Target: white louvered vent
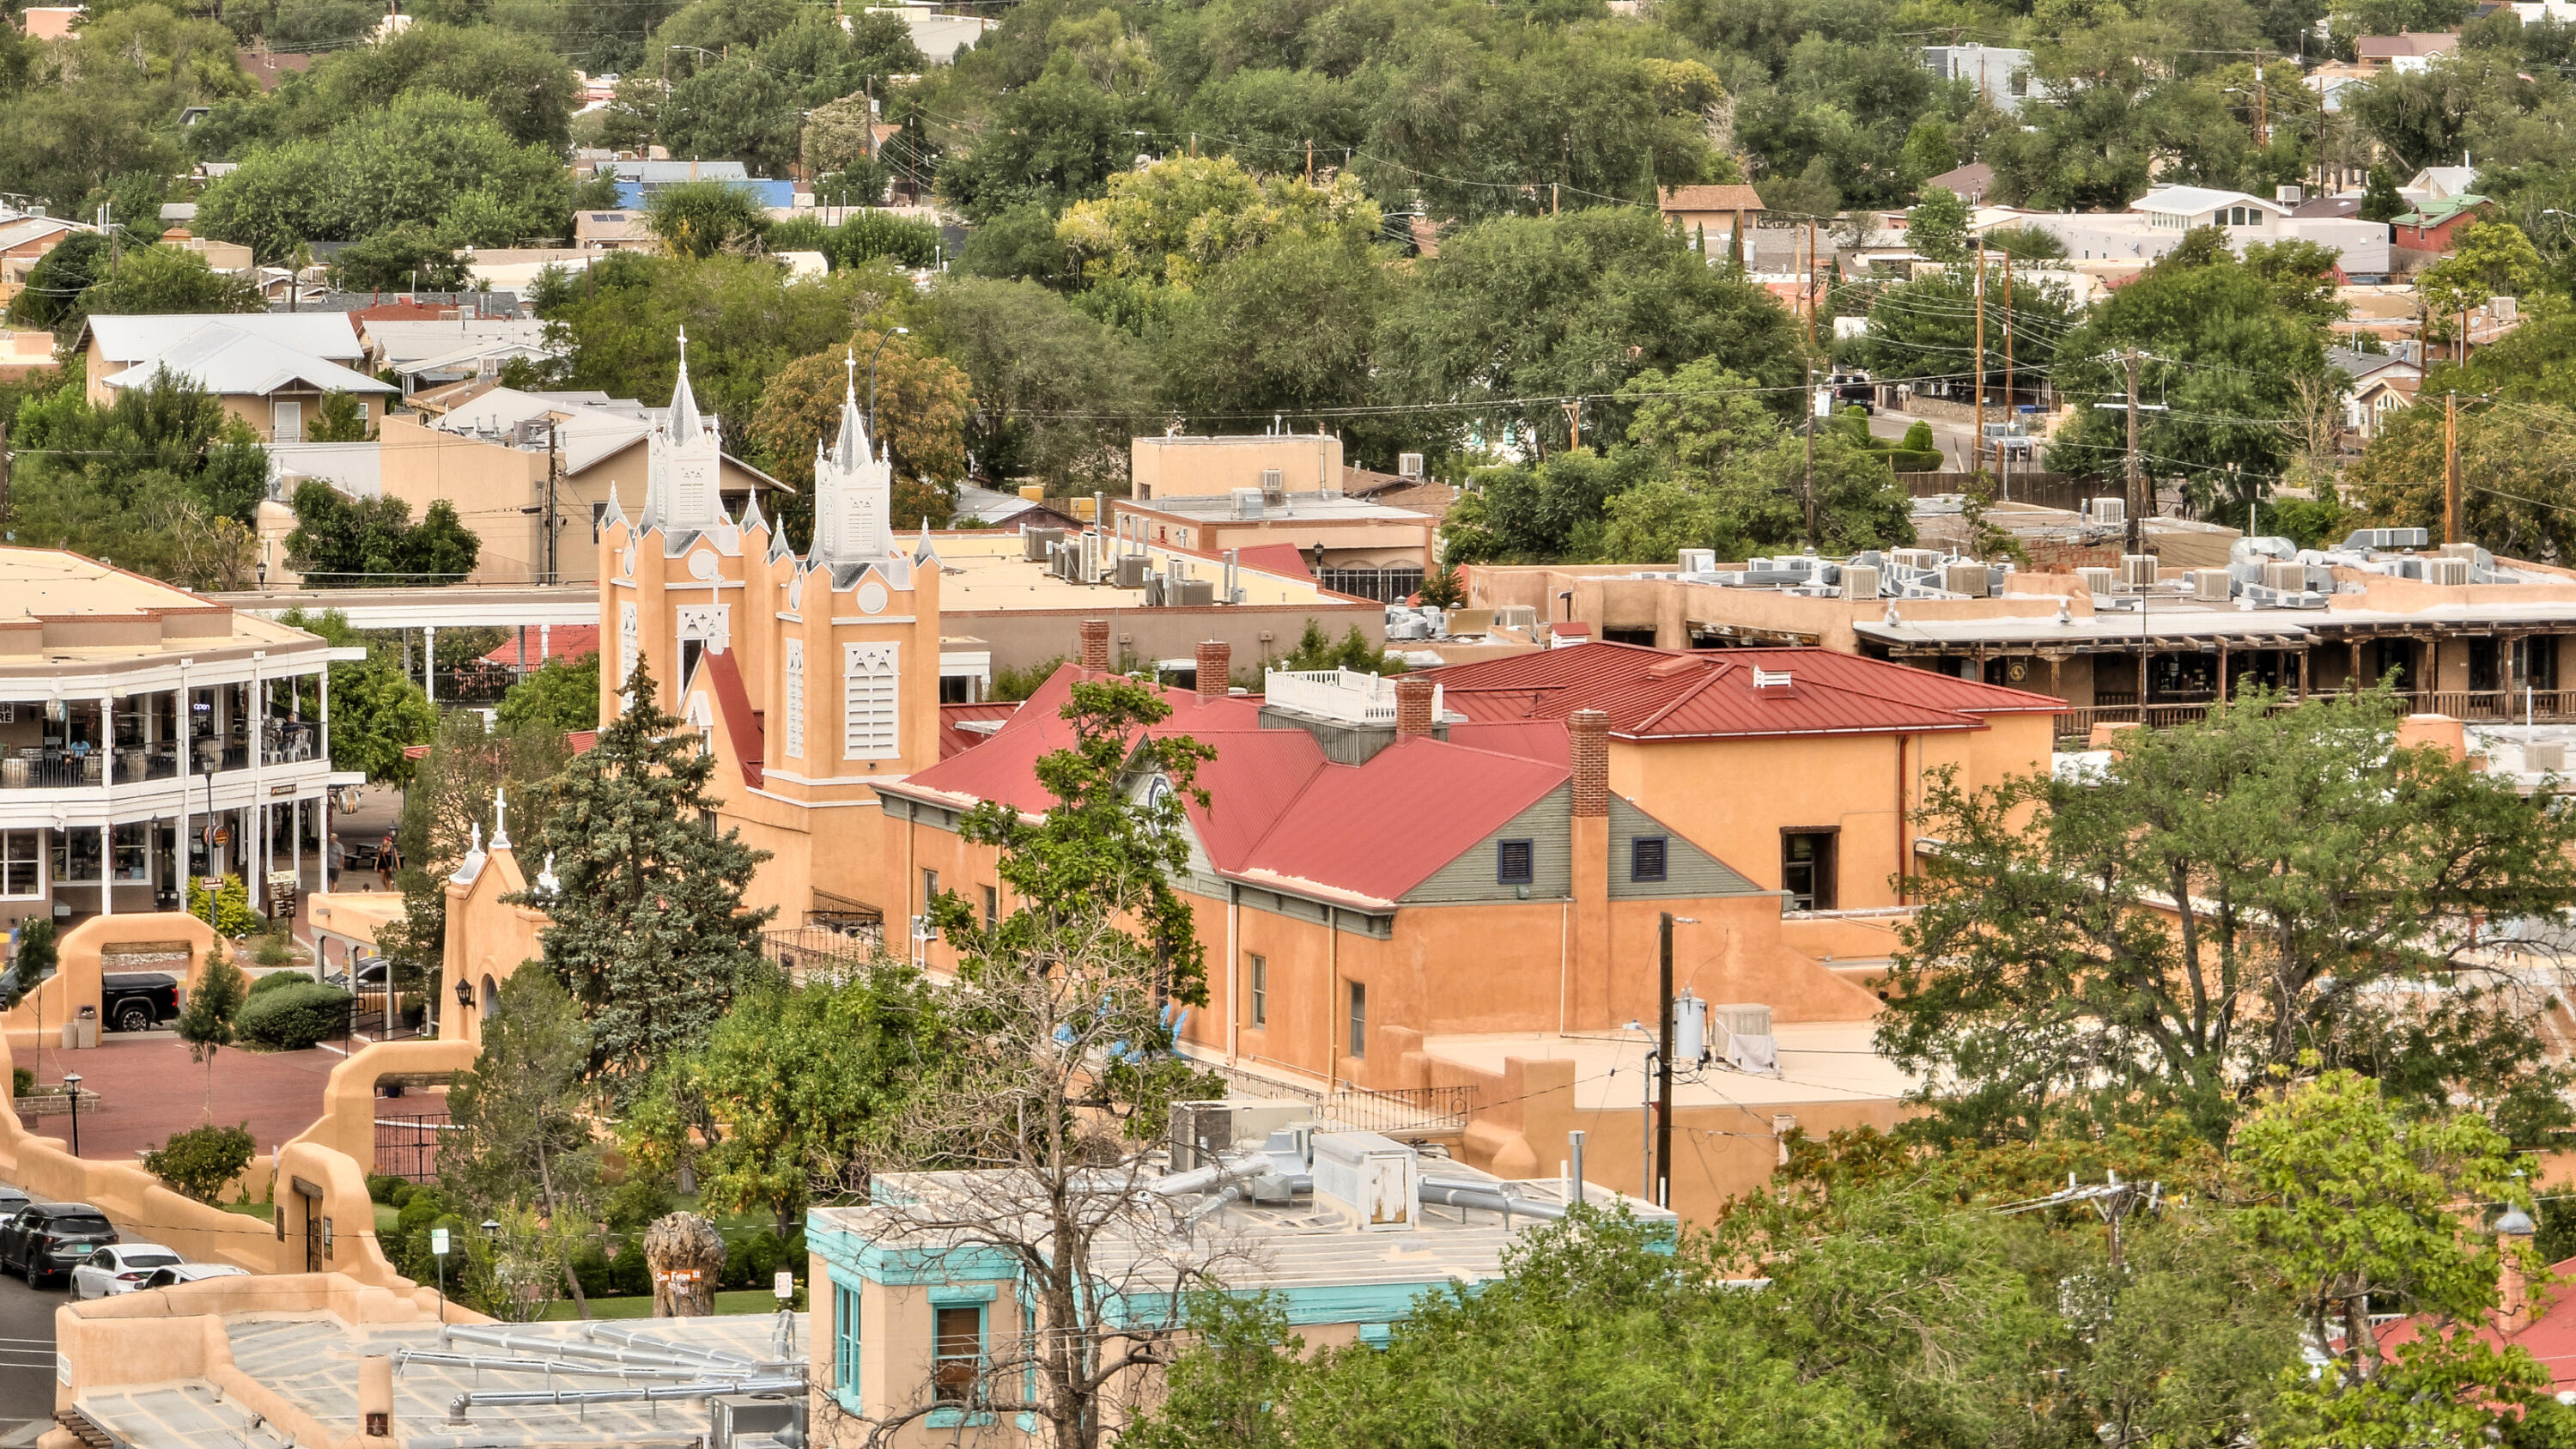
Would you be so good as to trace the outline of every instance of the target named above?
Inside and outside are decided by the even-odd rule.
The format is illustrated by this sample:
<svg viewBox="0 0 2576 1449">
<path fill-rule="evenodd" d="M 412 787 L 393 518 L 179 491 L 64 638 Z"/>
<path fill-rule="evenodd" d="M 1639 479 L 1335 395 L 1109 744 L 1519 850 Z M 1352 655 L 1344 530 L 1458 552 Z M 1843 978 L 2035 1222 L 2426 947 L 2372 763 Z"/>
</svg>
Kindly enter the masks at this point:
<svg viewBox="0 0 2576 1449">
<path fill-rule="evenodd" d="M 853 643 L 845 645 L 844 675 L 844 758 L 849 759 L 884 759 L 898 756 L 898 645 L 894 643 Z"/>
<path fill-rule="evenodd" d="M 785 644 L 784 668 L 785 674 L 785 714 L 784 753 L 787 758 L 802 759 L 804 754 L 806 701 L 803 641 L 790 639 Z"/>
</svg>

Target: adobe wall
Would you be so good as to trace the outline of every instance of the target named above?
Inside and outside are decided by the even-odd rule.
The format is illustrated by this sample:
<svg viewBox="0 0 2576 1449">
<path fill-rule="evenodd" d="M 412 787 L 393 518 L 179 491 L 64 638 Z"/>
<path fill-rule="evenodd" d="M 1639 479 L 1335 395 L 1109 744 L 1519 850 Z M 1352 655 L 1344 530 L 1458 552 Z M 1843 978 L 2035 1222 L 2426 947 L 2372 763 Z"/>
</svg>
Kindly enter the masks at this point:
<svg viewBox="0 0 2576 1449">
<path fill-rule="evenodd" d="M 9 1047 L 21 1050 L 60 1049 L 60 1028 L 81 1006 L 100 1007 L 104 956 L 118 947 L 159 944 L 185 947 L 187 960 L 139 962 L 127 969 L 165 971 L 180 977 L 182 991 L 192 990 L 217 948 L 219 938 L 205 922 L 183 912 L 146 912 L 93 917 L 62 934 L 57 940 L 58 970 L 0 1019 L 0 1035 Z"/>
</svg>

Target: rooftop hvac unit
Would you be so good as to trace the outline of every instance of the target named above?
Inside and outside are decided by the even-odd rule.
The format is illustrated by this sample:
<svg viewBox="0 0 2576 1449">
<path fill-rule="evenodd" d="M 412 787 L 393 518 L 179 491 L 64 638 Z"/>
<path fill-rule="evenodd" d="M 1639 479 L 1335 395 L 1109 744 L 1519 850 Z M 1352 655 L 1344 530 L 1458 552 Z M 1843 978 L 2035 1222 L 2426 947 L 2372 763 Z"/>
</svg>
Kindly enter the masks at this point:
<svg viewBox="0 0 2576 1449">
<path fill-rule="evenodd" d="M 1175 1103 L 1169 1113 L 1167 1139 L 1169 1171 L 1178 1173 L 1213 1164 L 1219 1156 L 1231 1150 L 1234 1140 L 1233 1108 L 1225 1101 L 1195 1101 Z"/>
<path fill-rule="evenodd" d="M 2306 592 L 2308 583 L 2308 566 L 2302 563 L 2273 561 L 2267 561 L 2263 566 L 2261 582 L 2267 587 L 2282 592 Z"/>
<path fill-rule="evenodd" d="M 1215 584 L 1211 581 L 1185 579 L 1174 585 L 1166 586 L 1166 603 L 1179 607 L 1206 607 L 1215 604 Z"/>
<path fill-rule="evenodd" d="M 2299 205 L 2304 199 L 2304 188 L 2296 184 L 2282 184 L 2275 187 L 2275 198 L 2278 203 L 2289 206 Z"/>
<path fill-rule="evenodd" d="M 1058 528 L 1031 528 L 1023 531 L 1024 561 L 1045 562 L 1050 546 L 1061 542 L 1065 531 Z"/>
<path fill-rule="evenodd" d="M 1940 568 L 1946 556 L 1938 549 L 1906 548 L 1891 551 L 1891 562 L 1898 567 L 1919 570 L 1930 570 Z"/>
<path fill-rule="evenodd" d="M 1715 570 L 1716 557 L 1714 549 L 1685 548 L 1678 551 L 1678 570 L 1685 575 L 1710 573 Z"/>
<path fill-rule="evenodd" d="M 2524 772 L 2545 773 L 2560 773 L 2566 768 L 2566 745 L 2562 742 L 2543 742 L 2535 741 L 2526 745 L 2524 752 Z"/>
<path fill-rule="evenodd" d="M 751 1444 L 783 1437 L 783 1431 L 801 1427 L 804 1420 L 804 1399 L 801 1393 L 792 1397 L 784 1393 L 723 1394 L 707 1399 L 710 1418 L 709 1449 L 747 1449 Z"/>
<path fill-rule="evenodd" d="M 1239 519 L 1261 519 L 1264 515 L 1264 496 L 1261 489 L 1232 489 L 1235 516 Z"/>
<path fill-rule="evenodd" d="M 2196 602 L 2215 604 L 2226 603 L 2233 597 L 2234 581 L 2226 569 L 2205 569 L 2192 570 L 2193 596 Z"/>
<path fill-rule="evenodd" d="M 1879 570 L 1873 566 L 1846 565 L 1842 570 L 1842 596 L 1847 599 L 1876 599 L 1880 593 Z"/>
<path fill-rule="evenodd" d="M 1766 1004 L 1711 1004 L 1707 1008 L 1709 1047 L 1720 1058 L 1730 1057 L 1734 1038 L 1738 1036 L 1769 1038 L 1772 1034 L 1772 1009 Z"/>
<path fill-rule="evenodd" d="M 2133 588 L 2152 586 L 2157 578 L 2157 562 L 2153 555 L 2136 554 L 2122 556 L 2120 577 L 2123 584 Z"/>
<path fill-rule="evenodd" d="M 1117 558 L 1113 564 L 1116 587 L 1133 589 L 1143 587 L 1151 572 L 1151 558 L 1140 554 L 1129 554 Z"/>
<path fill-rule="evenodd" d="M 1502 627 L 1518 629 L 1533 629 L 1537 623 L 1537 610 L 1535 606 L 1523 605 L 1504 605 L 1491 610 L 1491 622 Z M 1453 624 L 1457 616 L 1452 614 Z"/>
<path fill-rule="evenodd" d="M 1142 585 L 1142 603 L 1144 607 L 1151 608 L 1163 606 L 1166 600 L 1166 588 L 1165 581 L 1161 575 L 1149 574 L 1144 577 Z"/>
<path fill-rule="evenodd" d="M 2090 594 L 2107 595 L 2112 593 L 2117 575 L 2115 570 L 2107 567 L 2089 566 L 2077 568 L 2076 573 Z"/>
<path fill-rule="evenodd" d="M 2453 587 L 2470 583 L 2471 563 L 2469 559 L 2452 557 L 2432 557 L 2424 560 L 2426 582 Z"/>
<path fill-rule="evenodd" d="M 1412 1148 L 1375 1132 L 1317 1134 L 1313 1140 L 1313 1189 L 1319 1206 L 1328 1204 L 1350 1214 L 1360 1232 L 1410 1231 L 1413 1227 L 1420 1173 L 1418 1156 Z"/>
<path fill-rule="evenodd" d="M 1266 503 L 1283 503 L 1285 499 L 1284 474 L 1282 469 L 1263 469 L 1261 476 L 1261 492 Z"/>
<path fill-rule="evenodd" d="M 2088 499 L 2082 516 L 2094 524 L 2104 526 L 2126 526 L 2126 508 L 2125 499 L 2112 497 Z"/>
<path fill-rule="evenodd" d="M 1420 453 L 1401 453 L 1399 457 L 1398 476 L 1410 479 L 1422 479 L 1425 475 L 1425 462 L 1424 455 Z"/>
<path fill-rule="evenodd" d="M 1976 562 L 1955 562 L 1948 565 L 1945 571 L 1944 588 L 1949 592 L 1977 598 L 1987 597 L 1989 576 L 1986 565 Z"/>
</svg>

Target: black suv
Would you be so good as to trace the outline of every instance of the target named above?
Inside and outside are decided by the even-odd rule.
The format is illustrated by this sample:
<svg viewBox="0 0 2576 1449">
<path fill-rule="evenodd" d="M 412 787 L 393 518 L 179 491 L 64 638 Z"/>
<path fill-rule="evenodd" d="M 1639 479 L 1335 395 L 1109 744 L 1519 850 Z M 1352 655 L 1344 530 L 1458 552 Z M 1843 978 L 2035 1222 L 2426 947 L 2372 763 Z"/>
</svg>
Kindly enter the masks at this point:
<svg viewBox="0 0 2576 1449">
<path fill-rule="evenodd" d="M 96 1249 L 121 1241 L 102 1211 L 86 1204 L 49 1203 L 28 1205 L 0 1225 L 0 1270 L 24 1275 L 31 1287 L 43 1287 L 48 1280 L 67 1283 L 71 1270 Z"/>
<path fill-rule="evenodd" d="M 104 973 L 101 994 L 103 1019 L 116 1031 L 144 1031 L 179 1015 L 180 1008 L 177 978 L 164 972 Z"/>
</svg>

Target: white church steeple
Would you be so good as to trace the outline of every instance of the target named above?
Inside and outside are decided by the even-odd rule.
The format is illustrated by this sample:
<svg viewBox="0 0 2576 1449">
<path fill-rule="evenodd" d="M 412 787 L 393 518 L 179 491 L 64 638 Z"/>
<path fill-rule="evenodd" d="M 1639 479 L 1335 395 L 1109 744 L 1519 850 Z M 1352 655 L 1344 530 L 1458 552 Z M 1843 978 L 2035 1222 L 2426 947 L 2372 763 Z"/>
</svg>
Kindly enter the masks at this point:
<svg viewBox="0 0 2576 1449">
<path fill-rule="evenodd" d="M 847 379 L 838 435 L 827 451 L 818 438 L 815 468 L 816 491 L 812 560 L 819 565 L 841 565 L 883 560 L 894 551 L 890 533 L 891 464 L 873 441 L 855 394 L 855 349 L 845 359 Z"/>
<path fill-rule="evenodd" d="M 718 484 L 721 451 L 716 431 L 698 411 L 688 373 L 685 329 L 679 333 L 680 362 L 674 393 L 665 417 L 649 438 L 648 489 L 644 523 L 674 537 L 715 530 L 730 524 L 723 513 Z"/>
</svg>

